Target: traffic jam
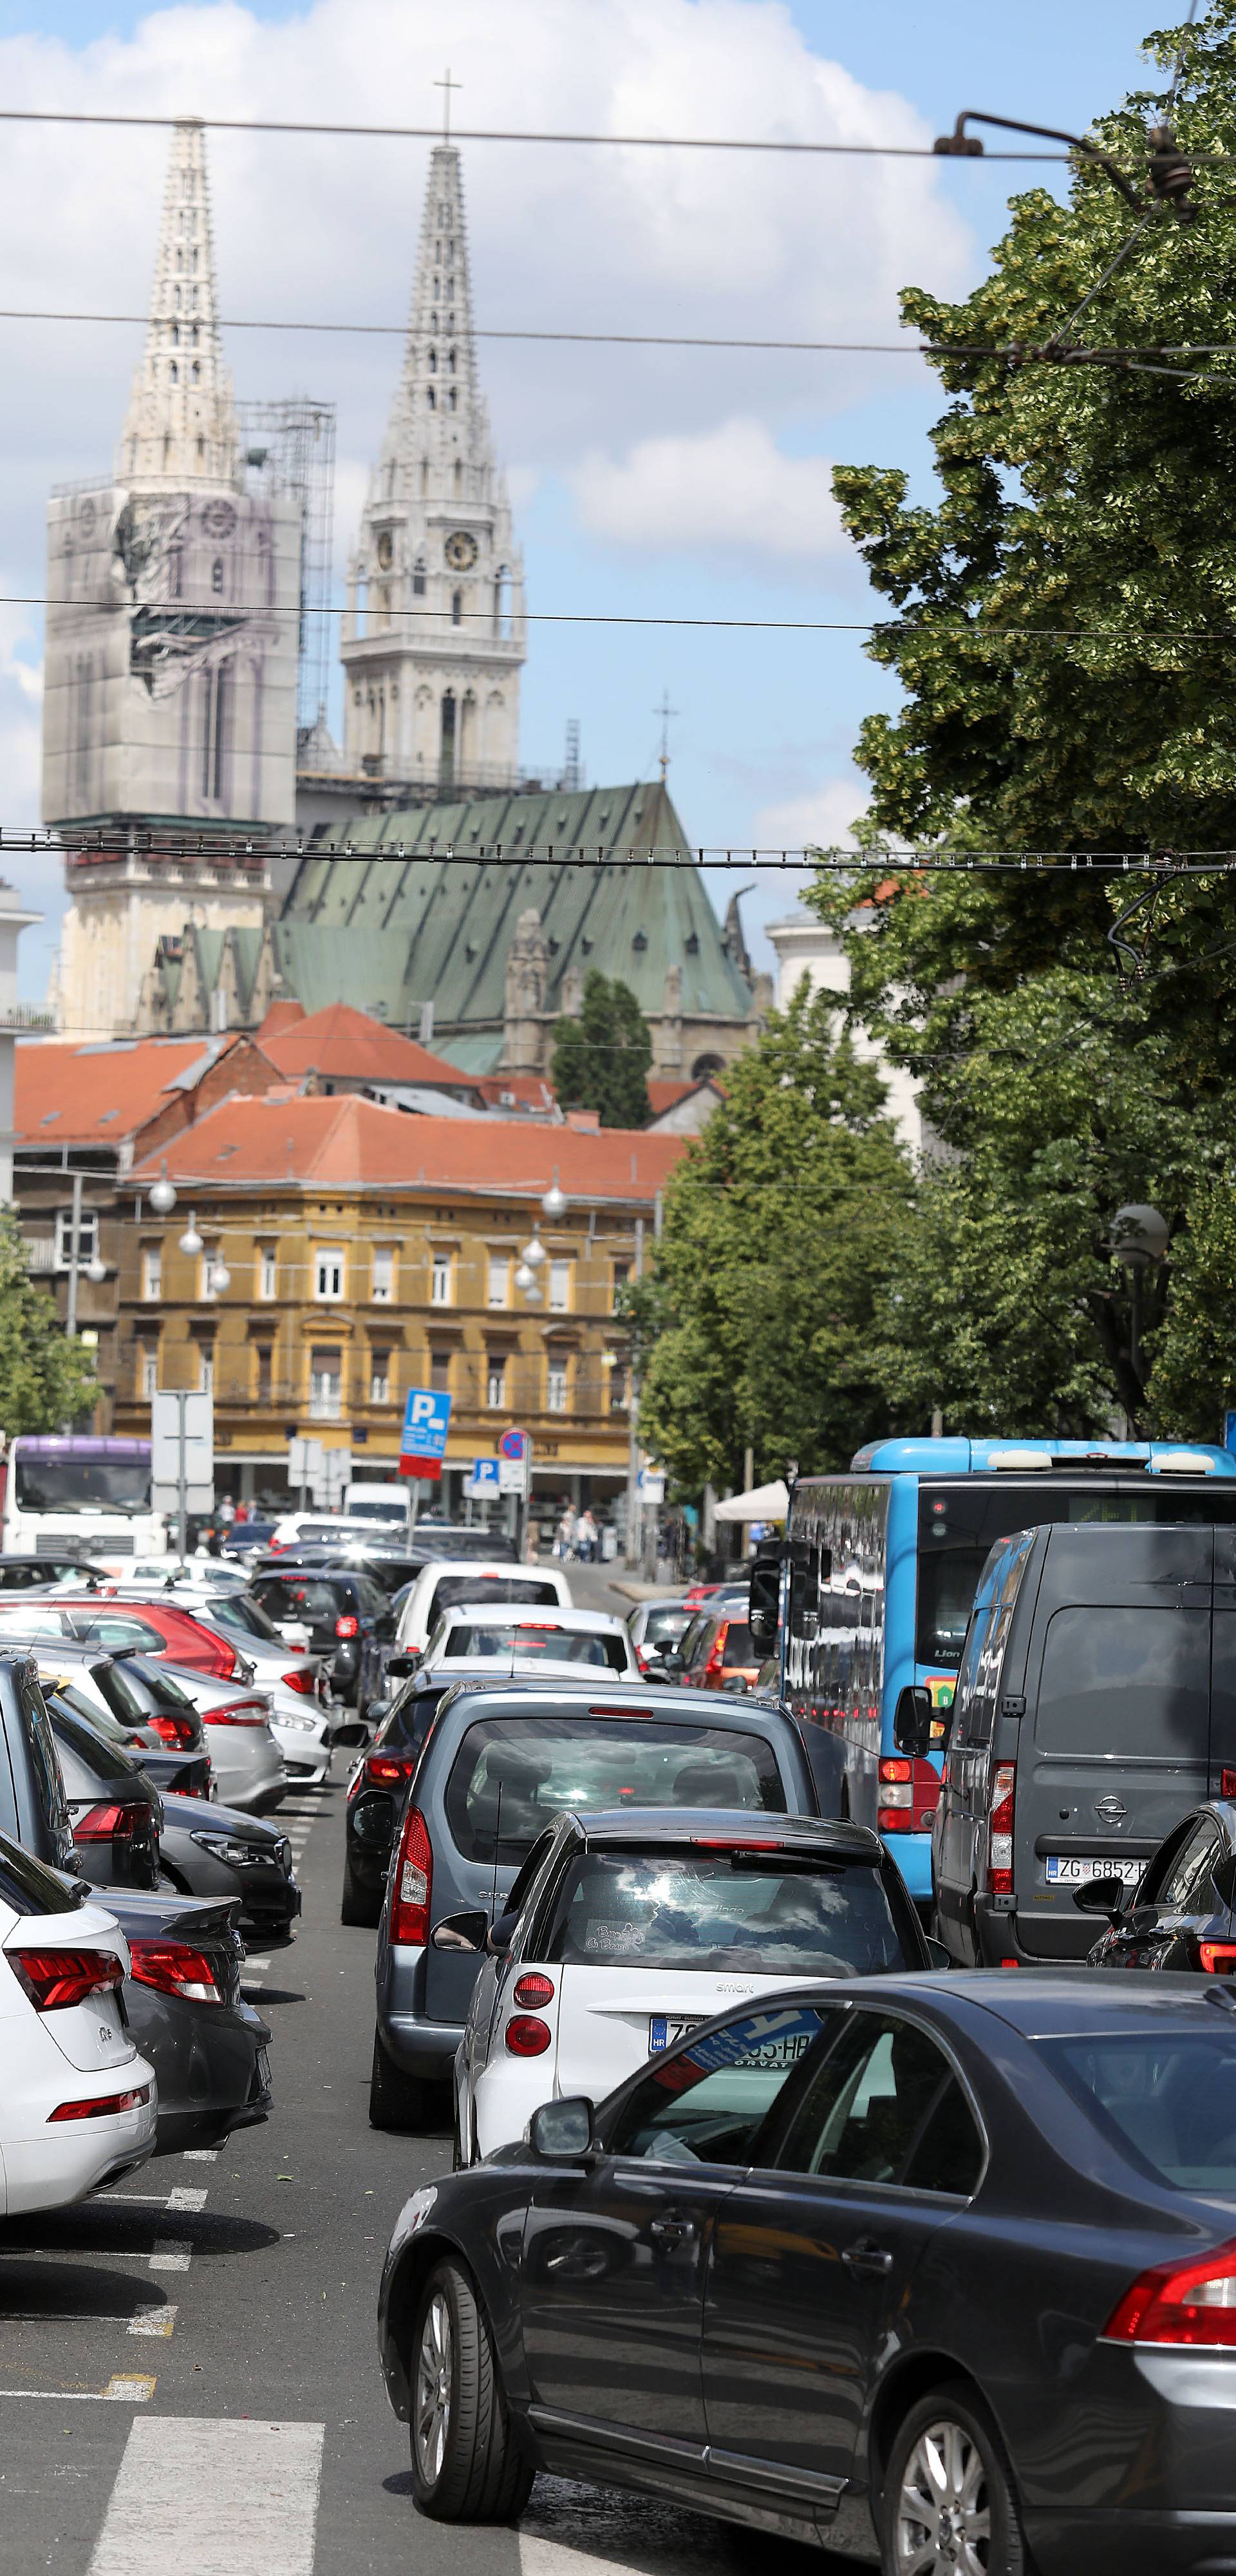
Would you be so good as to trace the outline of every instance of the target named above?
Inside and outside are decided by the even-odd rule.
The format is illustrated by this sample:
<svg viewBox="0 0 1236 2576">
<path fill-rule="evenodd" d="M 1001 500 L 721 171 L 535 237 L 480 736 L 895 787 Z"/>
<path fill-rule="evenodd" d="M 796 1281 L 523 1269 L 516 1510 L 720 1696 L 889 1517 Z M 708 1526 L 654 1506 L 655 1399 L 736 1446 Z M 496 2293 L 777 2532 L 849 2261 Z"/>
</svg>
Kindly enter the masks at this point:
<svg viewBox="0 0 1236 2576">
<path fill-rule="evenodd" d="M 117 2209 L 141 2214 L 150 2285 L 124 2319 L 139 2356 L 176 2337 L 194 2227 L 223 2154 L 237 2209 L 269 2179 L 261 2141 L 309 2081 L 363 2229 L 340 2309 L 378 2348 L 347 2408 L 378 2403 L 384 2504 L 453 2564 L 451 2526 L 535 2527 L 539 2498 L 625 2496 L 683 2516 L 672 2557 L 708 2522 L 903 2575 L 1084 2576 L 1236 2568 L 1236 1458 L 1216 1447 L 941 1438 L 876 1442 L 843 1474 L 798 1480 L 750 1557 L 711 1559 L 688 1589 L 527 1557 L 498 1529 L 322 1515 L 237 1524 L 210 1554 L 0 1556 L 0 1997 L 6 2258 L 108 2249 Z M 267 2234 L 328 2291 L 331 2251 L 296 2216 Z M 160 2375 L 125 2363 L 94 2394 L 140 2409 Z"/>
</svg>

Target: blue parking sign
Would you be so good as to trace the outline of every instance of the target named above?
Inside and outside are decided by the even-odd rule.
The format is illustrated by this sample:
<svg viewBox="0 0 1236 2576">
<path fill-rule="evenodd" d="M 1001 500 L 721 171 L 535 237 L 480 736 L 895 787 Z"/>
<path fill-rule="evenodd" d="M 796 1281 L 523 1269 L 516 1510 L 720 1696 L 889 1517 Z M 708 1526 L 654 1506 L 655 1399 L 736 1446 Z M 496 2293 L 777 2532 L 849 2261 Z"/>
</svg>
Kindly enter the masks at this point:
<svg viewBox="0 0 1236 2576">
<path fill-rule="evenodd" d="M 500 1468 L 498 1458 L 490 1456 L 473 1459 L 472 1483 L 475 1490 L 474 1497 L 478 1499 L 482 1488 L 496 1495 L 500 1492 Z"/>
<path fill-rule="evenodd" d="M 448 1392 L 421 1388 L 408 1391 L 401 1441 L 401 1456 L 440 1462 L 445 1454 L 451 1409 L 451 1396 Z"/>
</svg>

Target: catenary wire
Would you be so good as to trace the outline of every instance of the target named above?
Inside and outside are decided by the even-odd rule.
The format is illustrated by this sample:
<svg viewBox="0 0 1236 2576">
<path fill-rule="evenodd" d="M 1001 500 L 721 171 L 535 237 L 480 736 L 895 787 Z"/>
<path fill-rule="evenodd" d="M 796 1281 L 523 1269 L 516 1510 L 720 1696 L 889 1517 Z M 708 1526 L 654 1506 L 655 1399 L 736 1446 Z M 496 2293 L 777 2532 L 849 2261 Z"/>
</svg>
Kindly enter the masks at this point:
<svg viewBox="0 0 1236 2576">
<path fill-rule="evenodd" d="M 445 136 L 440 125 L 393 126 L 337 122 L 54 110 L 7 107 L 0 109 L 0 121 L 167 130 L 188 124 L 214 131 L 424 141 L 438 144 L 464 141 L 741 152 L 814 156 L 936 158 L 934 147 L 766 138 L 737 138 L 457 127 Z M 1069 152 L 1000 149 L 981 156 L 990 161 L 1069 163 Z"/>
<path fill-rule="evenodd" d="M 58 858 L 79 854 L 123 856 L 153 854 L 165 859 L 306 857 L 367 866 L 377 861 L 393 865 L 537 866 L 598 868 L 626 861 L 641 867 L 812 871 L 846 877 L 947 874 L 1012 874 L 1104 878 L 1145 874 L 1165 886 L 1188 878 L 1236 872 L 1236 851 L 1019 851 L 979 854 L 938 844 L 871 852 L 860 849 L 684 846 L 671 848 L 575 842 L 513 846 L 496 842 L 461 851 L 432 842 L 386 842 L 367 847 L 298 838 L 257 840 L 143 830 L 64 830 L 59 838 L 47 830 L 0 826 L 0 851 Z M 563 790 L 540 790 L 547 802 Z M 431 813 L 442 809 L 428 804 L 419 810 Z"/>
</svg>

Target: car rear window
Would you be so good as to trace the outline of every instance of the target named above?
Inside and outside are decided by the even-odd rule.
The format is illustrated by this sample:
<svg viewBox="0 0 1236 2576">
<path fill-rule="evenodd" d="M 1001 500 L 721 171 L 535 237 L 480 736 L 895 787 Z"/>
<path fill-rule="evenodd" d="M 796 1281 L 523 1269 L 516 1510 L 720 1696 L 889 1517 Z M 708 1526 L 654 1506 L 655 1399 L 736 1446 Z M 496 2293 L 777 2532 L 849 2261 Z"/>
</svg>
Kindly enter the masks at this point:
<svg viewBox="0 0 1236 2576">
<path fill-rule="evenodd" d="M 131 1656 L 106 1668 L 96 1668 L 96 1678 L 109 1703 L 120 1717 L 132 1715 L 135 1723 L 142 1724 L 154 1709 L 168 1708 L 196 1715 L 196 1704 L 165 1665 Z"/>
<path fill-rule="evenodd" d="M 1084 1606 L 1059 1609 L 1048 1622 L 1035 1724 L 1035 1745 L 1045 1753 L 1106 1755 L 1187 1754 L 1206 1758 L 1210 1697 L 1210 1615 L 1204 1608 Z"/>
<path fill-rule="evenodd" d="M 627 1653 L 620 1639 L 596 1633 L 571 1631 L 549 1626 L 489 1620 L 455 1625 L 445 1636 L 440 1651 L 445 1658 L 509 1658 L 513 1653 L 522 1658 L 542 1657 L 557 1663 L 572 1663 L 599 1670 L 623 1673 L 628 1669 Z"/>
<path fill-rule="evenodd" d="M 448 1609 L 467 1604 L 499 1605 L 513 1603 L 550 1607 L 558 1606 L 559 1598 L 557 1587 L 551 1582 L 515 1574 L 499 1576 L 479 1574 L 442 1576 L 432 1593 L 431 1614 L 435 1619 Z"/>
<path fill-rule="evenodd" d="M 92 1720 L 85 1720 L 61 1706 L 57 1714 L 54 1730 L 59 1744 L 69 1747 L 94 1778 L 140 1778 L 139 1766 L 128 1751 L 115 1741 L 111 1732 L 111 1722 L 104 1717 L 97 1728 Z"/>
<path fill-rule="evenodd" d="M 1103 2133 L 1136 2156 L 1159 2180 L 1182 2190 L 1226 2195 L 1236 2192 L 1236 2016 L 1226 2028 L 1216 2009 L 1213 2029 L 1165 2034 L 1161 2028 L 1142 2034 L 1047 2040 L 1036 2043 L 1054 2071 Z"/>
<path fill-rule="evenodd" d="M 735 1620 L 725 1621 L 722 1646 L 723 1658 L 726 1665 L 750 1666 L 757 1663 L 760 1659 L 754 1646 L 749 1625 Z"/>
<path fill-rule="evenodd" d="M 281 1581 L 271 1586 L 263 1585 L 258 1588 L 258 1598 L 274 1617 L 286 1620 L 334 1621 L 342 1604 L 342 1589 L 324 1580 L 301 1578 Z"/>
<path fill-rule="evenodd" d="M 53 1684 L 44 1676 L 43 1681 L 44 1692 L 54 1723 L 68 1712 L 81 1719 L 110 1746 L 129 1747 L 133 1732 L 107 1711 L 96 1707 L 69 1681 L 60 1678 Z"/>
<path fill-rule="evenodd" d="M 671 1643 L 683 1637 L 691 1621 L 691 1614 L 684 1609 L 653 1610 L 648 1614 L 643 1633 L 643 1641 L 646 1645 Z"/>
<path fill-rule="evenodd" d="M 452 1766 L 444 1799 L 449 1829 L 462 1857 L 474 1860 L 520 1860 L 549 1819 L 564 1808 L 605 1809 L 627 1806 L 719 1808 L 785 1813 L 787 1802 L 773 1747 L 761 1737 L 737 1729 L 676 1727 L 671 1721 L 592 1717 L 484 1718 L 466 1729 Z"/>
<path fill-rule="evenodd" d="M 819 1975 L 873 1974 L 919 1963 L 905 1954 L 878 1868 L 775 1853 L 675 1853 L 667 1848 L 633 1853 L 605 1849 L 584 1854 L 569 1874 L 560 1899 L 548 1956 L 565 1966 L 624 1966 Z"/>
<path fill-rule="evenodd" d="M 66 1882 L 6 1835 L 0 1834 L 0 1899 L 21 1916 L 73 1913 L 81 1900 L 81 1883 Z"/>
<path fill-rule="evenodd" d="M 164 1641 L 162 1632 L 148 1623 L 117 1611 L 85 1614 L 75 1614 L 72 1632 L 85 1642 L 98 1644 L 114 1651 L 133 1649 L 157 1650 Z"/>
<path fill-rule="evenodd" d="M 226 1628 L 231 1628 L 265 1643 L 280 1644 L 278 1631 L 263 1608 L 255 1601 L 234 1595 L 212 1603 L 207 1614 L 210 1620 Z"/>
</svg>

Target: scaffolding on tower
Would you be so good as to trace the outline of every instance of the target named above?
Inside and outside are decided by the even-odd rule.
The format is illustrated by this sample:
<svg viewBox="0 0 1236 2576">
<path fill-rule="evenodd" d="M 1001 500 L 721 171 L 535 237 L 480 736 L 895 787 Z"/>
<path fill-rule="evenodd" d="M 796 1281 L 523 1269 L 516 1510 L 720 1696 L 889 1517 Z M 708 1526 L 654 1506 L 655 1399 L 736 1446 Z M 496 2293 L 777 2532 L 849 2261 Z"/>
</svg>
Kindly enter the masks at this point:
<svg viewBox="0 0 1236 2576">
<path fill-rule="evenodd" d="M 331 619 L 329 615 L 333 545 L 333 489 L 336 425 L 335 405 L 304 396 L 274 401 L 248 401 L 237 404 L 241 454 L 250 486 L 295 498 L 301 506 L 302 522 L 297 707 L 298 767 L 328 766 L 337 760 L 325 723 L 331 664 Z"/>
</svg>

